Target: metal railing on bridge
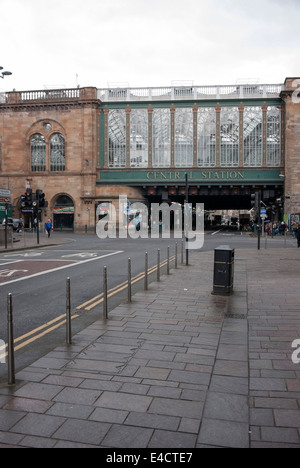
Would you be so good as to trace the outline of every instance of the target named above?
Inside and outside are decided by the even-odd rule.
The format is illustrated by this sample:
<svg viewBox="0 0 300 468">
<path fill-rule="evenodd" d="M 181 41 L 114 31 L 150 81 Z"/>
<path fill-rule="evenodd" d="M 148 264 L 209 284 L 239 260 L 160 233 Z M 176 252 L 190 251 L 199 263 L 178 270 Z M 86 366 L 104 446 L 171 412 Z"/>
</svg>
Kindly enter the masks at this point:
<svg viewBox="0 0 300 468">
<path fill-rule="evenodd" d="M 141 88 L 117 87 L 98 89 L 97 97 L 103 102 L 116 101 L 167 101 L 190 100 L 230 99 L 273 98 L 278 98 L 281 92 L 284 88 L 283 84 L 245 84 L 239 85 L 199 86 L 182 86 L 160 87 Z"/>
</svg>

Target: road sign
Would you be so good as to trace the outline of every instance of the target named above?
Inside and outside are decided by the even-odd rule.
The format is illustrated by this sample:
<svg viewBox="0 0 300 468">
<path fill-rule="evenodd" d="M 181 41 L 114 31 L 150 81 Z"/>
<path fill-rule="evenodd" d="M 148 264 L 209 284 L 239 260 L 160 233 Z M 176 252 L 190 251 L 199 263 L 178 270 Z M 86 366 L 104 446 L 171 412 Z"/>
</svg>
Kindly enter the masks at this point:
<svg viewBox="0 0 300 468">
<path fill-rule="evenodd" d="M 1 202 L 4 203 L 10 203 L 11 201 L 11 191 L 9 190 L 4 189 L 0 189 L 0 199 L 4 200 Z"/>
<path fill-rule="evenodd" d="M 266 215 L 266 208 L 261 208 L 261 212 L 260 210 L 261 215 Z"/>
</svg>

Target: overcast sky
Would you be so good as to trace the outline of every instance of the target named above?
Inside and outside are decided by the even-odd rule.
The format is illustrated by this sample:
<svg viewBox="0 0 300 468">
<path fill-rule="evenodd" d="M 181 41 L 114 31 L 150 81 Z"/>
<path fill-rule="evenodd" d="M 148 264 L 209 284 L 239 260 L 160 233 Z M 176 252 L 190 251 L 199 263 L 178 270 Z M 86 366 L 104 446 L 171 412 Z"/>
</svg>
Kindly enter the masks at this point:
<svg viewBox="0 0 300 468">
<path fill-rule="evenodd" d="M 300 76 L 300 36 L 299 32 L 300 0 L 0 0 L 1 49 L 0 65 L 14 74 L 0 81 L 0 90 L 37 90 L 54 87 L 94 86 L 100 89 L 114 83 L 126 83 L 131 87 L 170 86 L 173 81 L 192 82 L 197 85 L 234 84 L 238 80 L 246 81 L 257 79 L 261 83 L 282 83 L 287 76 Z"/>
</svg>

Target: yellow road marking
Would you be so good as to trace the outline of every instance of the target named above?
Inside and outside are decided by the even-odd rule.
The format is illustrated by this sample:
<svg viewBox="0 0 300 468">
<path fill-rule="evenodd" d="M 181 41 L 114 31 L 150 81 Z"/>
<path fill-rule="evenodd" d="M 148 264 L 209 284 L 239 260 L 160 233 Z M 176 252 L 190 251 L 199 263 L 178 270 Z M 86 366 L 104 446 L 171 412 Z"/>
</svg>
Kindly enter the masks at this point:
<svg viewBox="0 0 300 468">
<path fill-rule="evenodd" d="M 62 314 L 54 319 L 21 336 L 14 339 L 14 345 L 22 341 L 23 342 L 18 345 L 13 348 L 16 351 L 23 348 L 31 343 L 35 341 L 65 324 L 66 322 L 65 314 Z M 88 311 L 92 309 L 104 301 L 103 293 L 102 293 L 77 307 L 75 308 L 78 310 L 83 309 Z M 108 292 L 108 298 L 109 298 L 122 291 L 128 287 L 128 281 L 126 281 L 112 288 Z M 132 278 L 131 283 L 134 284 L 146 277 L 145 276 L 145 272 L 143 272 Z M 148 270 L 148 275 L 154 273 L 158 268 L 157 264 L 149 269 Z M 8 355 L 7 351 L 0 356 L 0 361 Z M 161 268 L 168 264 L 166 259 L 165 261 L 161 262 L 160 267 Z M 5 350 L 8 345 L 6 344 L 0 347 L 0 352 Z M 71 316 L 72 320 L 80 316 L 77 313 Z M 175 255 L 168 260 L 171 262 L 175 259 Z M 24 341 L 23 340 L 29 337 L 32 337 Z M 41 333 L 37 333 L 41 331 Z"/>
<path fill-rule="evenodd" d="M 14 350 L 16 351 L 24 347 L 42 337 L 54 330 L 58 328 L 66 323 L 66 319 L 62 320 L 57 324 L 53 326 L 50 326 L 66 315 L 61 315 L 55 319 L 37 328 L 26 334 L 19 337 L 14 340 L 14 344 L 19 342 L 30 336 L 34 335 L 33 337 L 27 340 L 16 346 L 14 346 Z M 79 317 L 78 313 L 71 316 L 72 321 L 75 318 Z M 5 354 L 0 355 L 0 360 L 7 356 L 7 352 L 3 353 Z M 1 347 L 0 350 L 1 351 L 7 348 L 7 344 Z M 39 331 L 44 329 L 48 328 L 37 335 L 35 334 Z"/>
<path fill-rule="evenodd" d="M 103 293 L 102 293 L 75 308 L 79 310 L 83 309 L 87 311 L 91 310 L 98 305 L 102 303 L 104 299 L 103 297 Z M 109 298 L 122 291 L 128 287 L 128 280 L 118 285 L 108 291 L 108 298 Z M 131 283 L 134 284 L 141 280 L 145 278 L 145 272 L 142 272 L 132 279 Z M 149 269 L 148 270 L 148 275 L 154 273 L 158 268 L 157 264 Z M 164 267 L 167 263 L 167 259 L 160 264 L 160 268 Z M 170 258 L 170 263 L 175 259 L 175 256 Z"/>
</svg>

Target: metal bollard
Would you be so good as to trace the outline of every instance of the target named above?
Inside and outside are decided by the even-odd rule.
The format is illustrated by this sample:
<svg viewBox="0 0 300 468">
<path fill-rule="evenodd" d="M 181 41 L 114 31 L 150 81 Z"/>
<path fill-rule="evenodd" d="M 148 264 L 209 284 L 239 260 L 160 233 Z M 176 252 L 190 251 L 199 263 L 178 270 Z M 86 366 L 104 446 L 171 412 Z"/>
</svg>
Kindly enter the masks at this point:
<svg viewBox="0 0 300 468">
<path fill-rule="evenodd" d="M 107 268 L 108 267 L 104 266 L 103 277 L 103 318 L 106 319 L 108 318 L 108 307 L 107 294 L 108 290 L 107 285 Z"/>
<path fill-rule="evenodd" d="M 185 263 L 184 262 L 184 242 L 182 239 L 181 244 L 181 264 Z"/>
<path fill-rule="evenodd" d="M 7 299 L 7 328 L 8 350 L 8 384 L 10 385 L 14 385 L 15 383 L 15 371 L 14 352 L 14 348 L 13 325 L 13 318 L 12 301 L 12 297 L 11 293 L 9 293 Z"/>
<path fill-rule="evenodd" d="M 70 278 L 68 277 L 66 281 L 66 342 L 69 346 L 70 345 L 72 344 L 72 340 L 71 321 L 71 293 Z"/>
<path fill-rule="evenodd" d="M 131 274 L 131 260 L 129 257 L 128 262 L 128 303 L 131 303 L 132 301 L 132 291 Z"/>
<path fill-rule="evenodd" d="M 171 274 L 170 273 L 170 246 L 168 246 L 167 251 L 167 275 Z"/>
<path fill-rule="evenodd" d="M 148 290 L 148 254 L 146 251 L 145 256 L 145 270 L 144 285 L 144 289 L 147 290 Z"/>
<path fill-rule="evenodd" d="M 175 248 L 175 269 L 179 268 L 178 267 L 178 244 L 176 241 Z"/>
<path fill-rule="evenodd" d="M 157 280 L 159 283 L 160 279 L 160 249 L 158 249 L 157 252 Z"/>
</svg>

